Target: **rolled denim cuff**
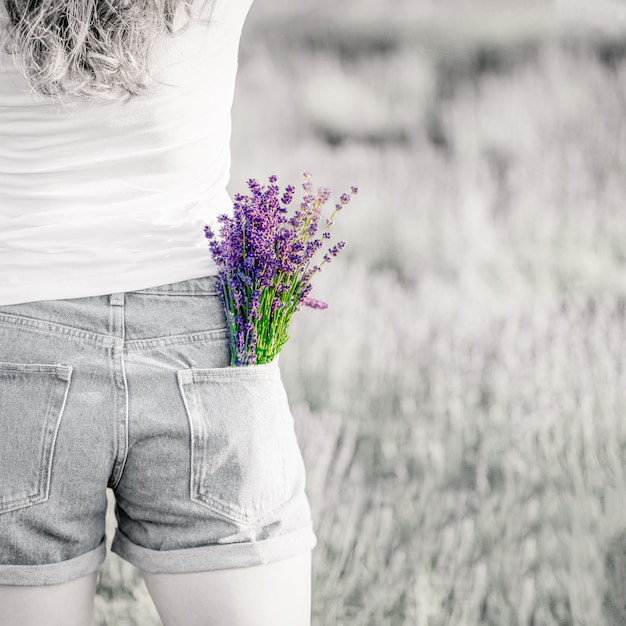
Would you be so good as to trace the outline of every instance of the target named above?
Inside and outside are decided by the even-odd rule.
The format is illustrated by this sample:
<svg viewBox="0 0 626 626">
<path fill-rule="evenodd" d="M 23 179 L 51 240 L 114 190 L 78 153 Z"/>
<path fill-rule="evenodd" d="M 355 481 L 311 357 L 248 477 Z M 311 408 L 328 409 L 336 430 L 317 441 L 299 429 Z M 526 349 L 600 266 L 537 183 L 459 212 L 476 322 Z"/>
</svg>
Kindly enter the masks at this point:
<svg viewBox="0 0 626 626">
<path fill-rule="evenodd" d="M 6 585 L 29 586 L 36 586 L 62 584 L 96 571 L 106 558 L 106 546 L 104 540 L 97 548 L 75 558 L 60 562 L 37 565 L 0 565 L 0 584 Z"/>
<path fill-rule="evenodd" d="M 117 528 L 111 550 L 130 563 L 144 571 L 154 573 L 184 573 L 253 566 L 285 559 L 312 550 L 318 541 L 311 525 L 296 532 L 259 541 L 225 544 L 215 544 L 207 546 L 163 551 L 148 549 L 134 544 Z"/>
</svg>

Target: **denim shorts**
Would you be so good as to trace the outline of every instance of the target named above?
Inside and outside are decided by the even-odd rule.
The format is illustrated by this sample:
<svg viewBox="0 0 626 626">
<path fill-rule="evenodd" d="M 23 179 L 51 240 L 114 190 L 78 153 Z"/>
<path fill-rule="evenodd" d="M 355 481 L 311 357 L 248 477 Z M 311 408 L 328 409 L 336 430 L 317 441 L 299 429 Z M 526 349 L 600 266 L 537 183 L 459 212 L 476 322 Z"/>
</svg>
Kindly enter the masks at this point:
<svg viewBox="0 0 626 626">
<path fill-rule="evenodd" d="M 46 585 L 66 582 L 97 570 L 105 558 L 106 488 L 115 491 L 117 527 L 111 550 L 145 572 L 178 573 L 250 566 L 281 560 L 312 549 L 316 543 L 305 485 L 305 469 L 278 364 L 231 367 L 225 318 L 212 275 L 145 289 L 83 298 L 42 301 L 0 306 L 0 585 Z"/>
</svg>

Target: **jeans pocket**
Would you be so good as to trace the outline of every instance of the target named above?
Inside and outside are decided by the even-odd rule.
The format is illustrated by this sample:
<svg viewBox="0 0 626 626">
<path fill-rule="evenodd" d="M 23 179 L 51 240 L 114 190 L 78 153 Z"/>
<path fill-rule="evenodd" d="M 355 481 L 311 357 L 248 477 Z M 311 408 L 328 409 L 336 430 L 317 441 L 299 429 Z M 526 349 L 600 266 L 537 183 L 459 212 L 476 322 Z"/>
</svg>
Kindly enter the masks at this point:
<svg viewBox="0 0 626 626">
<path fill-rule="evenodd" d="M 49 496 L 52 463 L 57 434 L 65 406 L 73 368 L 68 365 L 7 363 L 3 361 L 0 365 L 0 513 L 5 513 L 46 501 Z"/>
<path fill-rule="evenodd" d="M 293 421 L 278 365 L 273 363 L 260 365 L 178 370 L 177 375 L 191 430 L 191 499 L 231 520 L 245 524 L 251 524 L 287 500 L 304 475 L 304 464 L 296 438 Z"/>
</svg>

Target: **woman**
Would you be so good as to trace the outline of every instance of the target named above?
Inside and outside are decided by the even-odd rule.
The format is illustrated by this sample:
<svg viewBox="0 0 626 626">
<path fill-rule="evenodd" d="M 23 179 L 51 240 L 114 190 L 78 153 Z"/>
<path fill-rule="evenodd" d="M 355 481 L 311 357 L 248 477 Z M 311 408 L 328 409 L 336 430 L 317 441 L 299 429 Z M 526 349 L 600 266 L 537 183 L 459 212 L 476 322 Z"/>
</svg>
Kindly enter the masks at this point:
<svg viewBox="0 0 626 626">
<path fill-rule="evenodd" d="M 216 269 L 208 250 L 203 228 L 232 207 L 228 196 L 230 120 L 240 34 L 252 0 L 0 0 L 2 47 L 0 54 L 0 613 L 2 626 L 85 626 L 93 623 L 96 572 L 105 557 L 106 488 L 115 491 L 118 526 L 111 549 L 141 570 L 164 625 L 298 625 L 310 624 L 311 550 L 316 542 L 304 487 L 304 468 L 277 365 L 231 368 L 225 320 L 215 288 Z"/>
</svg>

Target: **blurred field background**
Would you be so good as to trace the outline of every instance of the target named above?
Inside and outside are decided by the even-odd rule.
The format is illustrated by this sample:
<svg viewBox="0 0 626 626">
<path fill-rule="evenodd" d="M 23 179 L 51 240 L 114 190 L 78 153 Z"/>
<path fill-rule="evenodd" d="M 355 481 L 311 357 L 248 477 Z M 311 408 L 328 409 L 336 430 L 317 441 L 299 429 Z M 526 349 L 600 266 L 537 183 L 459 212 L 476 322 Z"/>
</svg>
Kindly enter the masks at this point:
<svg viewBox="0 0 626 626">
<path fill-rule="evenodd" d="M 314 553 L 313 626 L 610 626 L 626 624 L 626 480 L 623 457 L 626 440 L 626 218 L 626 4 L 596 0 L 592 3 L 434 0 L 256 0 L 244 29 L 233 123 L 232 192 L 245 191 L 245 179 L 277 173 L 282 184 L 300 184 L 302 170 L 311 169 L 314 183 L 334 188 L 336 196 L 356 183 L 361 192 L 336 220 L 336 235 L 349 241 L 342 257 L 320 274 L 314 295 L 331 303 L 327 311 L 303 310 L 280 360 L 308 472 L 308 488 L 318 540 Z M 98 578 L 99 625 L 160 625 L 137 571 L 110 554 Z"/>
</svg>

